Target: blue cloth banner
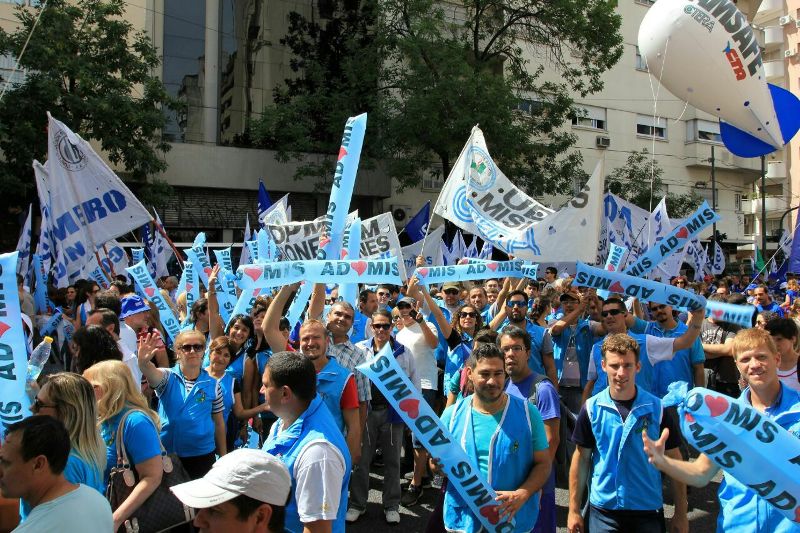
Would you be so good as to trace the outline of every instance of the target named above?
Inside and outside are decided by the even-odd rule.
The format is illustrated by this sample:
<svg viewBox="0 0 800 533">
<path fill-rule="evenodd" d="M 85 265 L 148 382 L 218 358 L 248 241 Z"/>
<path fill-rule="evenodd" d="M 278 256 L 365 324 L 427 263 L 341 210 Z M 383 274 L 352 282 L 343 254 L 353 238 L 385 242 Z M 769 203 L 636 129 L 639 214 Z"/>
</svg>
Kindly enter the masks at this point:
<svg viewBox="0 0 800 533">
<path fill-rule="evenodd" d="M 791 251 L 789 261 L 788 271 L 794 273 L 800 273 L 800 216 L 796 215 L 796 222 L 791 245 Z"/>
<path fill-rule="evenodd" d="M 149 300 L 158 309 L 160 320 L 169 338 L 167 343 L 171 346 L 180 331 L 180 325 L 172 310 L 165 300 L 155 283 L 143 261 L 125 269 L 133 278 L 141 296 Z"/>
<path fill-rule="evenodd" d="M 366 113 L 354 117 L 350 117 L 346 122 L 336 166 L 327 210 L 324 219 L 322 233 L 319 243 L 317 259 L 321 260 L 339 258 L 349 208 L 351 200 L 367 123 Z"/>
<path fill-rule="evenodd" d="M 298 291 L 288 310 L 286 317 L 292 329 L 300 320 L 312 293 L 314 284 L 310 282 L 302 282 Z"/>
<path fill-rule="evenodd" d="M 475 517 L 489 532 L 514 532 L 514 521 L 500 520 L 498 506 L 495 499 L 497 495 L 483 477 L 473 458 L 469 457 L 430 407 L 399 365 L 391 350 L 391 346 L 387 343 L 382 350 L 369 360 L 355 368 L 366 375 L 383 394 L 391 405 L 433 457 L 437 458 L 448 476 L 448 484 L 454 488 L 469 506 Z M 480 505 L 476 502 L 486 501 L 488 495 L 489 503 Z"/>
<path fill-rule="evenodd" d="M 416 268 L 415 274 L 423 285 L 439 284 L 450 281 L 463 281 L 503 277 L 513 277 L 518 278 L 527 277 L 526 271 L 531 272 L 530 268 L 523 269 L 524 263 L 518 260 L 510 261 L 483 261 L 472 258 L 473 262 L 460 265 L 436 266 Z M 535 278 L 535 269 L 533 273 Z"/>
<path fill-rule="evenodd" d="M 213 250 L 218 263 L 222 266 L 220 267 L 230 271 L 228 272 L 233 272 L 231 249 L 231 247 L 219 250 Z"/>
<path fill-rule="evenodd" d="M 589 266 L 581 262 L 576 262 L 576 275 L 572 285 L 583 286 L 637 298 L 643 301 L 665 304 L 677 308 L 696 309 L 704 307 L 706 303 L 705 298 L 683 289 L 617 272 L 613 272 Z"/>
<path fill-rule="evenodd" d="M 633 263 L 626 268 L 625 272 L 633 276 L 643 276 L 656 268 L 660 263 L 683 247 L 690 241 L 698 236 L 702 230 L 721 218 L 709 207 L 707 201 L 704 201 L 695 213 L 689 216 L 682 224 L 675 227 L 664 239 L 654 244 Z"/>
<path fill-rule="evenodd" d="M 54 313 L 45 325 L 41 329 L 40 334 L 45 335 L 52 336 L 56 331 L 59 326 L 63 320 L 63 313 L 61 307 L 58 307 Z"/>
<path fill-rule="evenodd" d="M 98 266 L 89 273 L 89 277 L 105 289 L 109 288 L 110 282 L 107 277 L 102 268 Z"/>
<path fill-rule="evenodd" d="M 193 247 L 188 249 L 184 249 L 184 251 L 187 255 L 188 260 L 192 262 L 195 266 L 195 270 L 197 273 L 204 286 L 208 288 L 208 277 L 210 274 L 212 269 L 209 260 L 202 247 Z"/>
<path fill-rule="evenodd" d="M 745 328 L 750 328 L 754 326 L 757 313 L 756 308 L 752 305 L 737 305 L 709 300 L 706 304 L 706 317 L 710 317 L 719 322 L 727 322 L 741 326 Z"/>
<path fill-rule="evenodd" d="M 258 203 L 258 218 L 260 222 L 262 220 L 263 216 L 272 205 L 272 202 L 263 182 L 260 178 L 259 180 Z"/>
<path fill-rule="evenodd" d="M 699 387 L 687 391 L 688 385 L 684 382 L 673 383 L 664 401 L 664 406 L 678 405 L 682 433 L 691 445 L 706 455 L 740 483 L 747 486 L 793 522 L 797 520 L 800 501 L 800 484 L 797 480 L 800 454 L 800 439 L 746 403 L 708 389 Z M 800 411 L 789 411 L 777 416 L 797 420 L 800 416 Z"/>
<path fill-rule="evenodd" d="M 341 259 L 355 260 L 359 259 L 360 255 L 361 236 L 362 226 L 360 218 L 356 218 L 350 225 L 344 239 L 341 254 Z M 358 298 L 358 284 L 340 284 L 338 296 L 340 300 L 347 302 L 356 307 Z"/>
<path fill-rule="evenodd" d="M 430 217 L 430 200 L 419 210 L 420 211 L 409 220 L 404 228 L 405 233 L 410 237 L 412 242 L 424 239 L 427 233 Z"/>
<path fill-rule="evenodd" d="M 627 252 L 627 248 L 613 243 L 609 243 L 609 252 L 604 269 L 608 271 L 619 271 L 624 257 Z M 598 290 L 597 295 L 604 299 L 608 298 L 609 292 L 605 290 Z"/>
<path fill-rule="evenodd" d="M 398 261 L 396 257 L 391 257 L 386 259 L 375 259 L 352 261 L 336 260 L 330 261 L 320 260 L 276 262 L 239 267 L 237 274 L 240 288 L 244 290 L 255 288 L 275 287 L 302 281 L 309 281 L 315 283 L 331 283 L 335 284 L 350 283 L 364 283 L 368 284 L 383 283 L 402 285 L 402 281 L 399 275 Z"/>
<path fill-rule="evenodd" d="M 35 284 L 33 296 L 34 298 L 35 310 L 37 314 L 45 314 L 49 312 L 49 301 L 47 297 L 47 274 L 45 271 L 41 256 L 37 254 L 32 254 L 33 265 L 33 269 Z"/>
<path fill-rule="evenodd" d="M 0 255 L 0 297 L 5 304 L 0 312 L 0 345 L 3 355 L 0 367 L 0 403 L 0 419 L 3 425 L 2 430 L 3 436 L 7 426 L 23 419 L 30 415 L 30 400 L 24 388 L 27 374 L 27 345 L 23 330 L 20 305 L 17 290 L 16 272 L 18 256 L 18 252 L 13 252 Z"/>
</svg>

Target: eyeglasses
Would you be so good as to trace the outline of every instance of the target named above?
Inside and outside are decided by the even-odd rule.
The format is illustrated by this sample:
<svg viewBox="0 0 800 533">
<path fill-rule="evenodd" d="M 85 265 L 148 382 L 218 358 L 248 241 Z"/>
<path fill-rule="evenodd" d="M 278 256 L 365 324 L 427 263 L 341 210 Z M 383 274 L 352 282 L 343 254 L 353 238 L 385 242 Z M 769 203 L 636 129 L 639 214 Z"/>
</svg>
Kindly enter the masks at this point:
<svg viewBox="0 0 800 533">
<path fill-rule="evenodd" d="M 32 404 L 31 409 L 35 411 L 39 411 L 43 408 L 51 408 L 55 409 L 58 407 L 54 404 L 46 404 L 41 401 L 39 397 L 35 397 Z"/>
<path fill-rule="evenodd" d="M 377 297 L 389 297 L 390 295 L 390 293 L 386 292 L 378 292 L 377 295 Z"/>
<path fill-rule="evenodd" d="M 200 344 L 185 344 L 178 348 L 182 352 L 190 353 L 188 352 L 203 352 L 206 345 Z"/>
<path fill-rule="evenodd" d="M 612 309 L 610 310 L 601 312 L 601 316 L 605 318 L 606 316 L 607 318 L 610 314 L 612 316 L 616 316 L 623 313 L 623 311 L 619 309 Z"/>
<path fill-rule="evenodd" d="M 443 291 L 443 293 L 449 295 L 456 295 L 460 293 L 461 292 L 457 289 L 447 289 Z"/>
<path fill-rule="evenodd" d="M 402 318 L 399 316 L 393 316 L 392 319 L 392 321 L 396 321 L 395 322 L 400 320 Z"/>
<path fill-rule="evenodd" d="M 665 309 L 668 306 L 664 304 L 659 304 L 661 305 L 652 306 L 649 308 L 651 312 L 658 311 Z"/>
<path fill-rule="evenodd" d="M 380 330 L 388 330 L 392 327 L 391 324 L 386 324 L 380 323 L 382 324 L 377 324 L 373 323 L 372 325 L 373 329 Z"/>
<path fill-rule="evenodd" d="M 521 300 L 511 300 L 507 302 L 507 306 L 510 307 L 524 307 L 528 304 L 525 301 Z"/>
<path fill-rule="evenodd" d="M 475 318 L 478 316 L 476 312 L 463 312 L 463 310 L 460 314 L 460 318 Z"/>
<path fill-rule="evenodd" d="M 512 346 L 507 346 L 501 349 L 504 353 L 510 351 L 514 353 L 518 353 L 523 351 L 525 350 L 524 346 L 518 345 L 510 345 Z"/>
</svg>

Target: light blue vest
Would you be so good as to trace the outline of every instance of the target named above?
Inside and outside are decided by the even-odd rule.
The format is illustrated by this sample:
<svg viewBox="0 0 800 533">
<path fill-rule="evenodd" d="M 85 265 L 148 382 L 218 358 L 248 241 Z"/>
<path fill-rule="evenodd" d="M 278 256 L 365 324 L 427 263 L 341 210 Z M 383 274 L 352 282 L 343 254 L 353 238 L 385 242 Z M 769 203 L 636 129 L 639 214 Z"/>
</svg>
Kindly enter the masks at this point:
<svg viewBox="0 0 800 533">
<path fill-rule="evenodd" d="M 590 363 L 592 346 L 595 339 L 590 327 L 590 323 L 588 319 L 577 321 L 577 324 L 566 328 L 558 335 L 552 335 L 553 346 L 555 363 L 559 379 L 561 379 L 566 351 L 572 341 L 575 347 L 579 365 L 581 387 L 584 387 L 587 381 L 588 366 Z"/>
<path fill-rule="evenodd" d="M 357 309 L 354 314 L 354 319 L 352 328 L 350 333 L 350 341 L 354 344 L 362 341 L 367 338 L 366 332 L 368 317 L 359 311 Z"/>
<path fill-rule="evenodd" d="M 215 428 L 211 414 L 217 381 L 202 369 L 190 393 L 186 393 L 184 378 L 179 365 L 172 368 L 164 391 L 160 396 L 158 412 L 161 420 L 161 440 L 168 453 L 175 453 L 180 457 L 192 457 L 212 453 L 215 449 Z"/>
<path fill-rule="evenodd" d="M 218 380 L 223 394 L 223 401 L 224 405 L 223 418 L 227 424 L 227 421 L 234 405 L 234 382 L 235 378 L 233 374 L 228 372 L 225 372 L 222 378 Z"/>
<path fill-rule="evenodd" d="M 703 362 L 705 358 L 701 341 L 698 337 L 690 348 L 677 351 L 672 360 L 661 362 L 654 367 L 653 386 L 652 392 L 660 397 L 666 396 L 670 384 L 674 382 L 683 381 L 690 384 L 694 383 L 693 365 Z M 663 330 L 657 322 L 649 322 L 646 333 L 657 337 L 678 338 L 688 330 L 688 325 L 678 321 L 676 327 L 671 330 Z"/>
<path fill-rule="evenodd" d="M 590 501 L 592 505 L 609 510 L 660 510 L 663 506 L 661 475 L 648 461 L 642 445 L 641 433 L 644 429 L 653 441 L 659 438 L 662 413 L 661 400 L 637 387 L 637 396 L 624 424 L 607 388 L 586 402 L 586 407 L 595 439 L 597 449 L 592 451 L 593 470 L 590 488 Z"/>
<path fill-rule="evenodd" d="M 331 357 L 329 361 L 317 375 L 317 389 L 318 393 L 329 410 L 343 435 L 345 431 L 345 425 L 340 403 L 343 391 L 348 379 L 353 374 L 343 367 Z"/>
<path fill-rule="evenodd" d="M 292 488 L 289 502 L 286 507 L 285 529 L 291 533 L 302 533 L 304 527 L 300 521 L 295 493 L 296 489 L 296 480 L 294 474 L 294 465 L 301 452 L 311 443 L 321 441 L 330 442 L 341 452 L 345 460 L 345 469 L 341 487 L 340 501 L 336 519 L 332 528 L 333 533 L 343 533 L 345 529 L 345 517 L 348 506 L 348 489 L 351 467 L 351 457 L 344 436 L 337 426 L 328 409 L 325 408 L 322 398 L 318 394 L 306 410 L 289 427 L 278 433 L 280 423 L 273 424 L 270 434 L 262 448 L 266 452 L 280 458 L 286 466 L 292 477 Z"/>
<path fill-rule="evenodd" d="M 533 435 L 527 401 L 508 395 L 508 400 L 497 429 L 492 438 L 488 469 L 487 481 L 494 490 L 516 490 L 527 478 L 534 465 Z M 455 403 L 450 421 L 449 429 L 454 438 L 458 440 L 468 456 L 472 458 L 477 466 L 477 454 L 472 424 L 472 396 L 468 396 Z M 444 504 L 444 521 L 446 529 L 473 532 L 481 530 L 481 524 L 474 516 L 467 505 L 452 485 L 448 484 Z M 537 520 L 539 509 L 539 494 L 537 493 L 528 500 L 515 516 L 515 532 L 528 532 L 532 530 Z"/>
<path fill-rule="evenodd" d="M 447 357 L 445 361 L 444 376 L 444 383 L 448 383 L 453 374 L 460 372 L 463 367 L 465 362 L 470 355 L 472 350 L 472 345 L 473 339 L 468 333 L 461 333 L 462 342 L 454 348 L 448 348 Z"/>
</svg>

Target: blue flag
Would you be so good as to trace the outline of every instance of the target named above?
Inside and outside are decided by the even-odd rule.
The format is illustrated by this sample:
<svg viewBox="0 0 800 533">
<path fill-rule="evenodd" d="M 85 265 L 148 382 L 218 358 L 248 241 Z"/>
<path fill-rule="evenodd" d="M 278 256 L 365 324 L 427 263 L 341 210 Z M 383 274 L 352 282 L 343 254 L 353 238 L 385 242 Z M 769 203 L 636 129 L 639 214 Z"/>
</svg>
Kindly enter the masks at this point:
<svg viewBox="0 0 800 533">
<path fill-rule="evenodd" d="M 416 242 L 425 238 L 427 232 L 430 216 L 430 200 L 419 210 L 417 214 L 408 221 L 403 231 L 410 237 L 412 242 Z"/>
<path fill-rule="evenodd" d="M 263 181 L 259 178 L 258 204 L 258 208 L 259 222 L 267 210 L 271 207 L 272 203 L 271 199 L 264 185 Z"/>
<path fill-rule="evenodd" d="M 800 216 L 798 216 L 796 222 L 791 247 L 791 251 L 788 268 L 788 272 L 795 273 L 800 273 Z"/>
</svg>

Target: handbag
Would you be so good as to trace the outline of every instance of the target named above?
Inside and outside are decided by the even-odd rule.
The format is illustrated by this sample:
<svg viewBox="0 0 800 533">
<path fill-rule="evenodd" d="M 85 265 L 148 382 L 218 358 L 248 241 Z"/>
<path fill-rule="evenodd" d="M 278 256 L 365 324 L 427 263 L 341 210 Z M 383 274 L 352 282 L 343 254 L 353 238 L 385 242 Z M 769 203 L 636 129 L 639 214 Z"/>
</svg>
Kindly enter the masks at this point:
<svg viewBox="0 0 800 533">
<path fill-rule="evenodd" d="M 157 533 L 194 520 L 194 509 L 183 504 L 171 491 L 170 487 L 192 480 L 176 454 L 167 454 L 159 438 L 163 468 L 163 475 L 160 485 L 124 523 L 119 530 L 128 533 Z M 106 495 L 113 511 L 117 509 L 130 495 L 139 480 L 136 472 L 130 465 L 123 441 L 123 428 L 128 415 L 134 411 L 144 412 L 136 409 L 127 412 L 120 421 L 117 430 L 116 441 L 117 465 L 111 470 Z"/>
</svg>

